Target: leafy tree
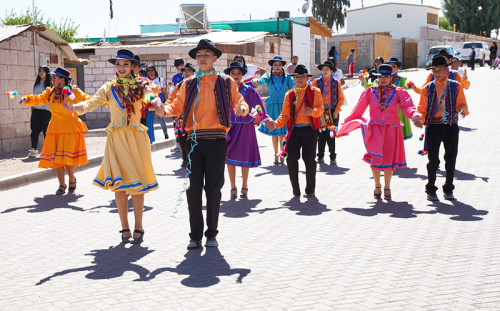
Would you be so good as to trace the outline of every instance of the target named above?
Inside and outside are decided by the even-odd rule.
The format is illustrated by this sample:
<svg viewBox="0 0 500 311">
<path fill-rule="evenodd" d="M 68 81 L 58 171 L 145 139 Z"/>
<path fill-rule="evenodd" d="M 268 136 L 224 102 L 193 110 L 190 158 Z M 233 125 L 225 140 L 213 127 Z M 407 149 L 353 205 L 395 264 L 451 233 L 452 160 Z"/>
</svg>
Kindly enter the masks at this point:
<svg viewBox="0 0 500 311">
<path fill-rule="evenodd" d="M 443 0 L 443 13 L 448 19 L 450 24 L 456 24 L 457 30 L 461 32 L 479 35 L 481 34 L 488 37 L 491 36 L 491 30 L 500 28 L 500 1 L 496 0 Z"/>
<path fill-rule="evenodd" d="M 328 28 L 332 28 L 334 23 L 337 30 L 345 26 L 345 14 L 344 12 L 346 8 L 350 7 L 350 0 L 312 0 L 312 13 L 314 18 L 318 20 L 327 25 Z"/>
<path fill-rule="evenodd" d="M 37 24 L 43 24 L 56 33 L 63 39 L 68 43 L 75 42 L 75 36 L 79 25 L 75 25 L 75 24 L 70 18 L 63 19 L 58 23 L 51 19 L 50 18 L 46 19 L 40 11 L 35 13 L 35 19 Z M 13 10 L 9 13 L 6 12 L 5 17 L 1 19 L 3 25 L 21 25 L 32 24 L 33 20 L 33 16 L 30 10 L 28 8 L 26 12 L 22 12 L 18 14 Z"/>
<path fill-rule="evenodd" d="M 439 17 L 439 29 L 451 31 L 453 30 L 453 28 L 450 24 L 447 18 L 443 16 L 441 17 Z"/>
</svg>

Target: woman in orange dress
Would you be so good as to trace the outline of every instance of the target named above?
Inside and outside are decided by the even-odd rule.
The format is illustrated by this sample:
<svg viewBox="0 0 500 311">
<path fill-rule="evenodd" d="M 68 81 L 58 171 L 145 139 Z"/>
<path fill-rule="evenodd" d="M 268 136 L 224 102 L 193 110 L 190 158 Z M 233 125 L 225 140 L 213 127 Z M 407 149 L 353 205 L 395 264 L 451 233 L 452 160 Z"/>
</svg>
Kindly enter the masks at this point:
<svg viewBox="0 0 500 311">
<path fill-rule="evenodd" d="M 84 165 L 88 162 L 87 157 L 87 153 L 84 135 L 88 130 L 86 126 L 78 116 L 76 112 L 70 112 L 64 109 L 64 104 L 74 104 L 92 98 L 83 92 L 77 86 L 69 86 L 70 78 L 70 72 L 61 67 L 57 67 L 51 74 L 53 87 L 47 87 L 44 92 L 39 95 L 26 95 L 20 100 L 19 104 L 24 104 L 31 107 L 48 104 L 52 116 L 48 126 L 46 136 L 40 157 L 39 168 L 53 168 L 59 181 L 59 187 L 55 195 L 61 195 L 65 193 L 67 186 L 65 182 L 65 176 L 64 169 L 66 168 L 69 178 L 69 185 L 68 192 L 74 192 L 76 187 L 75 167 Z"/>
</svg>

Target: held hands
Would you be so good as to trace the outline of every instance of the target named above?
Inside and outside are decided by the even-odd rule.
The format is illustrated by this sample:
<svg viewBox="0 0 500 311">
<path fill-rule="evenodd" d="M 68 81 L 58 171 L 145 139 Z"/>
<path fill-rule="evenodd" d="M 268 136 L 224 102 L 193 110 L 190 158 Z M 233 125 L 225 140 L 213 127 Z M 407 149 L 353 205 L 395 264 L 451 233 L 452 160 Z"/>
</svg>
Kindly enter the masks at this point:
<svg viewBox="0 0 500 311">
<path fill-rule="evenodd" d="M 165 117 L 166 112 L 165 109 L 164 105 L 163 104 L 162 105 L 160 100 L 160 103 L 161 104 L 156 104 L 154 105 L 155 111 L 156 114 L 160 117 Z"/>
<path fill-rule="evenodd" d="M 416 116 L 413 118 L 413 122 L 416 127 L 421 128 L 423 127 L 423 123 L 422 122 L 418 116 Z"/>
<path fill-rule="evenodd" d="M 459 111 L 459 114 L 463 117 L 461 118 L 465 118 L 466 114 L 466 107 L 464 106 L 462 106 Z"/>
<path fill-rule="evenodd" d="M 335 111 L 333 115 L 333 119 L 337 119 L 338 117 L 338 112 Z"/>
<path fill-rule="evenodd" d="M 28 102 L 28 98 L 26 97 L 22 97 L 20 101 L 18 103 L 19 105 L 23 105 L 27 100 Z"/>
<path fill-rule="evenodd" d="M 276 129 L 277 126 L 275 121 L 274 121 L 270 119 L 263 121 L 264 125 L 270 130 L 272 131 L 272 130 Z"/>
<path fill-rule="evenodd" d="M 248 106 L 243 104 L 242 103 L 239 107 L 239 109 L 235 112 L 236 116 L 243 116 L 243 117 L 247 115 L 248 113 Z"/>
<path fill-rule="evenodd" d="M 253 79 L 252 82 L 254 88 L 256 88 L 258 85 L 258 80 L 257 79 Z"/>
</svg>

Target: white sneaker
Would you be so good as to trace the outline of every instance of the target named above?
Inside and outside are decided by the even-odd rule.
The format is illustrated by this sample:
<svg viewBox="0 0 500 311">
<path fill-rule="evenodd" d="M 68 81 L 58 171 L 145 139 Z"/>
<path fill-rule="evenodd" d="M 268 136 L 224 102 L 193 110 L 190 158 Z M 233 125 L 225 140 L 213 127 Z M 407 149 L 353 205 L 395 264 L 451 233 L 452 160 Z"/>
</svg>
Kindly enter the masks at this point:
<svg viewBox="0 0 500 311">
<path fill-rule="evenodd" d="M 33 149 L 30 149 L 28 153 L 28 157 L 37 157 L 38 155 L 38 151 L 36 149 L 32 148 Z"/>
<path fill-rule="evenodd" d="M 169 151 L 174 152 L 180 151 L 180 146 L 177 142 L 176 145 Z"/>
</svg>

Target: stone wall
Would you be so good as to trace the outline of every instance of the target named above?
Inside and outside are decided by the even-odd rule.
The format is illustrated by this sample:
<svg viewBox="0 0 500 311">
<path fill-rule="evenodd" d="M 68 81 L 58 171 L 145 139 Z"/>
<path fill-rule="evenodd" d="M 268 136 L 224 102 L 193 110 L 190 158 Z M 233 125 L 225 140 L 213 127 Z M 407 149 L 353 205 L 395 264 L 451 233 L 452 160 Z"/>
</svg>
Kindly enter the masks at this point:
<svg viewBox="0 0 500 311">
<path fill-rule="evenodd" d="M 24 105 L 17 105 L 22 95 L 33 93 L 33 86 L 38 70 L 35 66 L 33 40 L 33 32 L 25 31 L 16 36 L 6 40 L 0 43 L 0 90 L 0 152 L 6 152 L 31 148 L 30 133 L 31 135 L 30 124 L 31 108 Z M 63 58 L 59 48 L 56 47 L 54 43 L 43 38 L 37 35 L 37 49 L 36 58 L 38 63 L 41 56 L 57 55 L 57 59 L 58 63 L 50 64 L 50 69 L 53 70 L 62 64 Z M 17 91 L 19 95 L 12 99 L 4 94 L 9 91 Z M 39 149 L 43 142 L 43 135 L 40 134 Z"/>
</svg>

